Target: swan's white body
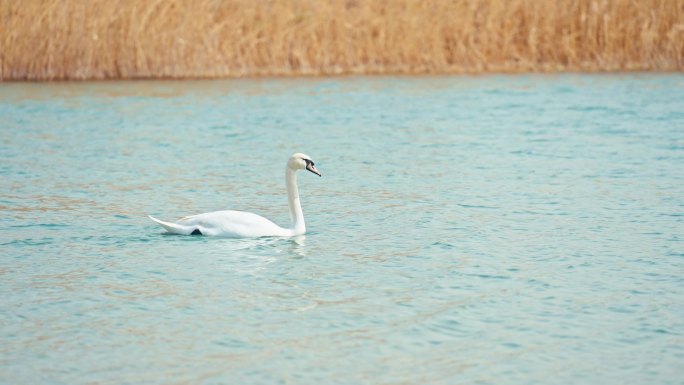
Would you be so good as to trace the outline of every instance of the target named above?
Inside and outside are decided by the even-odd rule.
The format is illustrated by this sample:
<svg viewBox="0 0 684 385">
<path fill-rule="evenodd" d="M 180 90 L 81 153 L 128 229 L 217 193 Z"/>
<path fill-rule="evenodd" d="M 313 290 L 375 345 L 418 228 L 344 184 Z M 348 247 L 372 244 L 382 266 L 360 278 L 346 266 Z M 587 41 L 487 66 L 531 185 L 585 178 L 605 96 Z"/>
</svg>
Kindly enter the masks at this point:
<svg viewBox="0 0 684 385">
<path fill-rule="evenodd" d="M 271 236 L 295 236 L 304 234 L 306 229 L 297 186 L 296 172 L 302 168 L 321 176 L 310 157 L 300 153 L 296 153 L 289 159 L 286 169 L 286 183 L 291 222 L 291 226 L 287 228 L 280 227 L 271 221 L 261 216 L 248 212 L 229 210 L 211 212 L 185 217 L 174 223 L 162 221 L 150 216 L 150 218 L 171 233 L 185 235 L 198 234 L 210 236 L 218 236 L 236 238 L 245 238 Z"/>
</svg>

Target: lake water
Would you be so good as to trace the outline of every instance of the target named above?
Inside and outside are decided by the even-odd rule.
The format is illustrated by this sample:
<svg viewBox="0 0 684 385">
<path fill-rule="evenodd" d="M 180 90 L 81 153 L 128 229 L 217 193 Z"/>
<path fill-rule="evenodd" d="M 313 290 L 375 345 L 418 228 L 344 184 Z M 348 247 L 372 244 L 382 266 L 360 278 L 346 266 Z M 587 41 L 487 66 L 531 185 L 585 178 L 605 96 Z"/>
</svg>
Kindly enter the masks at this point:
<svg viewBox="0 0 684 385">
<path fill-rule="evenodd" d="M 575 75 L 227 80 L 214 81 L 0 84 L 0 384 L 682 384 L 684 357 L 684 75 L 625 74 L 621 75 Z M 298 182 L 309 233 L 294 239 L 267 238 L 247 240 L 167 235 L 145 215 L 167 219 L 221 209 L 249 210 L 285 226 L 289 221 L 284 184 L 285 160 L 299 150 L 312 156 L 323 177 L 301 172 Z"/>
</svg>

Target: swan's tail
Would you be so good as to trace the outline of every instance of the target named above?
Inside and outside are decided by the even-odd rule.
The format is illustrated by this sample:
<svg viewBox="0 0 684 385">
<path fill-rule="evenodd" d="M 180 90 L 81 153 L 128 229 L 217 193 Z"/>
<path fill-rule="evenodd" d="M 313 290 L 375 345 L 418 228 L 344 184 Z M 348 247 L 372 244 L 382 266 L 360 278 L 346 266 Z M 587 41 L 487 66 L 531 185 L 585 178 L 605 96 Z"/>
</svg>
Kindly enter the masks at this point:
<svg viewBox="0 0 684 385">
<path fill-rule="evenodd" d="M 171 233 L 184 235 L 188 235 L 192 233 L 193 229 L 188 226 L 179 225 L 179 224 L 162 221 L 153 217 L 150 215 L 148 215 L 149 218 L 160 225 L 166 230 Z"/>
</svg>

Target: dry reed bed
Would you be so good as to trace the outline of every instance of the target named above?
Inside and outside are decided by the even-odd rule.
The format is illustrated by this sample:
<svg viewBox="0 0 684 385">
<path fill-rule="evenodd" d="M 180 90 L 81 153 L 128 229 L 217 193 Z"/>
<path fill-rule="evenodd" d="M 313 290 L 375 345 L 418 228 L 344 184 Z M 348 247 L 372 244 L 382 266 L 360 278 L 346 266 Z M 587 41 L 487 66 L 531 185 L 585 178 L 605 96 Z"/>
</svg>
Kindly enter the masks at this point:
<svg viewBox="0 0 684 385">
<path fill-rule="evenodd" d="M 684 70 L 684 0 L 458 0 L 446 1 L 410 0 L 110 0 L 0 0 L 0 79 L 17 80 L 221 77 L 264 75 L 338 74 L 355 73 L 457 73 L 470 72 L 674 70 Z"/>
</svg>

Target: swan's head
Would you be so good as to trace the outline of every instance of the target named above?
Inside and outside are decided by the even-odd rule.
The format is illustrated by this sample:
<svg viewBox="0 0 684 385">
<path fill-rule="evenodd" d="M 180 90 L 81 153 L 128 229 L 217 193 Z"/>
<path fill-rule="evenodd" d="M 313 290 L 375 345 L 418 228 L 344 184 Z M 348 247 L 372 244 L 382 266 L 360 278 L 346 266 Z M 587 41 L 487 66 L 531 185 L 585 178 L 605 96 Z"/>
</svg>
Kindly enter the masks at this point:
<svg viewBox="0 0 684 385">
<path fill-rule="evenodd" d="M 302 153 L 294 153 L 290 158 L 288 162 L 288 168 L 295 170 L 301 170 L 305 169 L 321 177 L 321 173 L 315 168 L 313 160 L 309 156 Z"/>
</svg>

